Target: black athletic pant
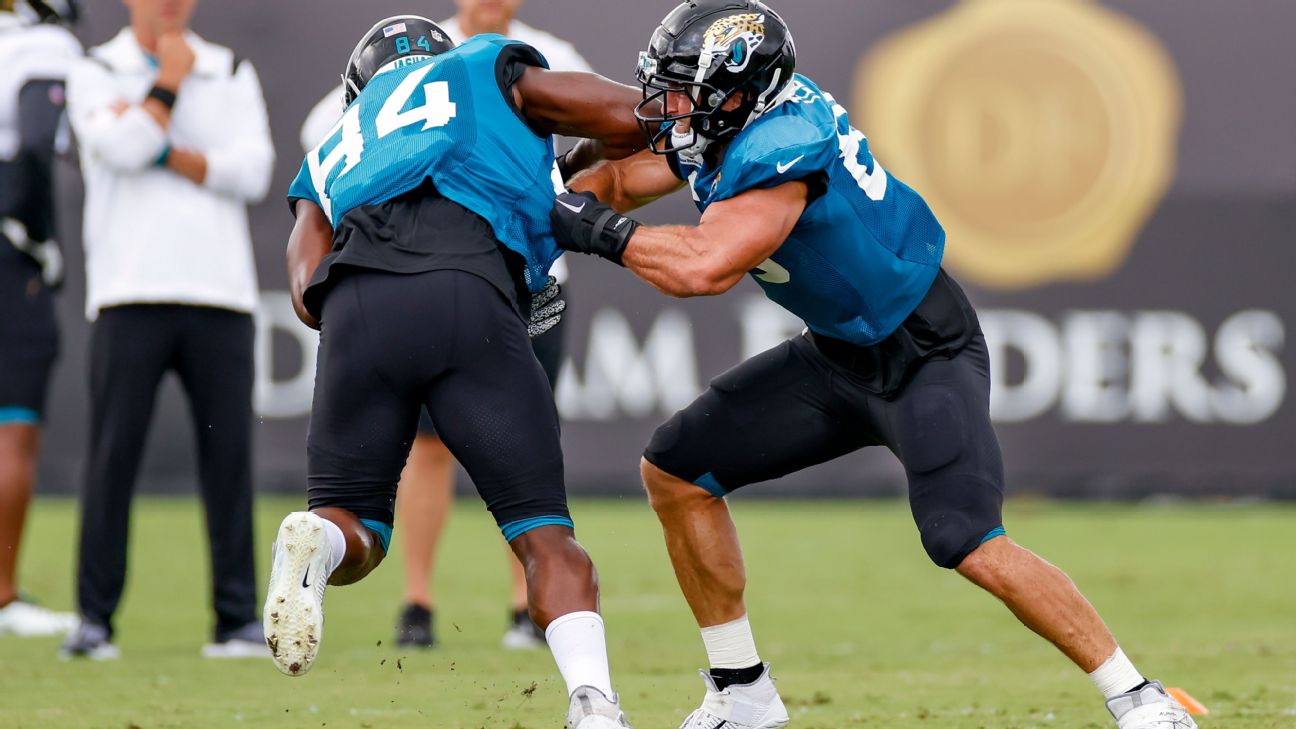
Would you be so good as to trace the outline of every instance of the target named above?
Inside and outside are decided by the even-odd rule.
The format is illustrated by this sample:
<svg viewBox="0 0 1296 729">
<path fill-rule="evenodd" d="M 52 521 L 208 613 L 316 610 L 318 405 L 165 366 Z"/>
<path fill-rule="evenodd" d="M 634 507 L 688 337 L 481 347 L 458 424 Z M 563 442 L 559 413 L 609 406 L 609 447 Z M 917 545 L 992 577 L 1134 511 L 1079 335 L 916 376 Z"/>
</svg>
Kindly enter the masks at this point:
<svg viewBox="0 0 1296 729">
<path fill-rule="evenodd" d="M 82 499 L 78 591 L 79 610 L 87 620 L 109 627 L 120 600 L 125 578 L 130 507 L 142 452 L 161 379 L 168 370 L 175 370 L 189 399 L 195 427 L 199 459 L 199 485 L 206 512 L 211 558 L 217 640 L 256 619 L 252 525 L 251 446 L 254 324 L 250 315 L 216 308 L 175 305 L 131 305 L 104 309 L 93 327 L 90 375 L 92 413 L 90 450 Z"/>
</svg>

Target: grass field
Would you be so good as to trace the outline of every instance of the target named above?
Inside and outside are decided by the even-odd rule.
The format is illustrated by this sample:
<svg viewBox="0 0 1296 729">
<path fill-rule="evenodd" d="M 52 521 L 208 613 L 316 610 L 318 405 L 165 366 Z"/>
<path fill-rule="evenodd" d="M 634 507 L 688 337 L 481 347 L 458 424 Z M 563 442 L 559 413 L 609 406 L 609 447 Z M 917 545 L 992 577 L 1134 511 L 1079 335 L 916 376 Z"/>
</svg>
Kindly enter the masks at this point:
<svg viewBox="0 0 1296 729">
<path fill-rule="evenodd" d="M 394 558 L 360 586 L 330 589 L 322 654 L 311 675 L 289 680 L 265 661 L 213 662 L 198 657 L 209 628 L 207 565 L 199 511 L 190 499 L 140 499 L 133 524 L 130 580 L 117 631 L 123 660 L 109 663 L 64 663 L 55 658 L 57 640 L 0 640 L 0 727 L 158 729 L 165 727 L 512 728 L 560 727 L 565 706 L 562 685 L 547 653 L 507 653 L 497 647 L 505 622 L 506 582 L 503 549 L 483 509 L 466 500 L 451 521 L 439 570 L 438 650 L 422 653 L 395 650 L 390 643 L 401 574 Z M 894 502 L 747 502 L 733 504 L 749 560 L 749 607 L 763 656 L 772 662 L 796 729 L 940 727 L 949 728 L 1110 727 L 1093 686 L 1054 651 L 1023 629 L 992 599 L 926 561 L 904 504 Z M 1296 509 L 1288 507 L 1077 506 L 1018 501 L 1009 508 L 1008 532 L 1067 569 L 1107 618 L 1133 659 L 1147 673 L 1189 690 L 1213 710 L 1202 729 L 1296 728 Z M 669 568 L 655 520 L 642 502 L 582 501 L 573 506 L 580 537 L 600 567 L 614 674 L 626 710 L 638 729 L 673 729 L 701 696 L 702 647 Z M 45 500 L 35 505 L 23 559 L 26 588 L 57 608 L 70 605 L 75 519 L 72 501 Z M 297 502 L 263 498 L 258 516 L 262 578 L 276 522 Z"/>
</svg>

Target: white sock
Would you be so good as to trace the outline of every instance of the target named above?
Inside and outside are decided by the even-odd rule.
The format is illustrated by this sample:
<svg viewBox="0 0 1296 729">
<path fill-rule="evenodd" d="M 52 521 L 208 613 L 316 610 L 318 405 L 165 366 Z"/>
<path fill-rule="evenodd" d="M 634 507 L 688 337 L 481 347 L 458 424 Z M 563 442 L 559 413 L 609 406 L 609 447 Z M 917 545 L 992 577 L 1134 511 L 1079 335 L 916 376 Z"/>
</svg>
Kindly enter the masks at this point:
<svg viewBox="0 0 1296 729">
<path fill-rule="evenodd" d="M 1128 658 L 1119 646 L 1113 655 L 1106 660 L 1103 664 L 1088 675 L 1106 699 L 1131 691 L 1135 686 L 1144 683 L 1145 679 Z"/>
<path fill-rule="evenodd" d="M 761 663 L 755 644 L 748 617 L 744 614 L 741 618 L 724 624 L 701 629 L 701 634 L 708 656 L 711 668 L 739 669 L 748 668 Z"/>
<path fill-rule="evenodd" d="M 566 684 L 569 697 L 580 686 L 591 686 L 601 691 L 611 700 L 614 696 L 610 676 L 603 619 L 598 613 L 582 611 L 563 615 L 551 622 L 545 632 L 545 637 L 558 668 Z"/>
<path fill-rule="evenodd" d="M 326 536 L 330 545 L 330 557 L 326 568 L 329 576 L 333 573 L 343 560 L 346 554 L 346 542 L 344 534 L 336 524 L 329 520 L 321 518 L 325 526 Z"/>
</svg>

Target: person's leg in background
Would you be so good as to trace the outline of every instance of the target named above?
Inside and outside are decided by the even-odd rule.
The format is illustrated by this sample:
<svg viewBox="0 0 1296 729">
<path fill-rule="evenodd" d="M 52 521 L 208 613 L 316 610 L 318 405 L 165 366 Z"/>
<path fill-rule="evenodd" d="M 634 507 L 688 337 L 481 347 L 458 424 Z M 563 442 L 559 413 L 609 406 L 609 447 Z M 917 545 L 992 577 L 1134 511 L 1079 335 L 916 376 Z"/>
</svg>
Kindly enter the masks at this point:
<svg viewBox="0 0 1296 729">
<path fill-rule="evenodd" d="M 62 655 L 98 658 L 116 658 L 111 621 L 120 601 L 125 581 L 131 500 L 159 383 L 172 362 L 176 332 L 175 307 L 169 306 L 122 306 L 102 310 L 92 329 L 90 363 L 90 443 L 80 507 L 81 524 L 77 571 L 77 590 L 81 624 L 62 646 Z"/>
<path fill-rule="evenodd" d="M 22 535 L 34 486 L 48 379 L 58 352 L 58 332 L 49 289 L 40 281 L 40 267 L 15 250 L 0 235 L 0 311 L 6 312 L 0 319 L 0 636 L 40 636 L 64 634 L 76 626 L 75 615 L 47 610 L 20 597 L 17 574 Z"/>
<path fill-rule="evenodd" d="M 253 491 L 251 474 L 254 322 L 250 314 L 205 307 L 186 307 L 175 366 L 190 403 L 198 451 L 200 493 L 204 505 L 210 550 L 213 604 L 216 618 L 213 641 L 202 648 L 204 657 L 262 657 L 268 655 L 257 615 L 253 542 Z"/>
<path fill-rule="evenodd" d="M 436 601 L 433 576 L 436 552 L 453 500 L 455 460 L 438 437 L 426 412 L 421 412 L 419 430 L 400 480 L 396 504 L 396 520 L 401 528 L 401 552 L 404 562 L 405 589 L 404 604 L 397 620 L 396 641 L 399 646 L 429 648 L 436 644 L 433 619 Z"/>
</svg>

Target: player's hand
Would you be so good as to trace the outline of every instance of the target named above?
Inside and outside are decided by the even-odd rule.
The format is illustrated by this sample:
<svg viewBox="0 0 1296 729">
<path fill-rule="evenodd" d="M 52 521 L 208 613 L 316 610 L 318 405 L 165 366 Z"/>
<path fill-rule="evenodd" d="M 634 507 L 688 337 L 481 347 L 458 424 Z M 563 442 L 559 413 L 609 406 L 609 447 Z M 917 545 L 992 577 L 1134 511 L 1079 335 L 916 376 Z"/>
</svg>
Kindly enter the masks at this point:
<svg viewBox="0 0 1296 729">
<path fill-rule="evenodd" d="M 561 297 L 561 288 L 555 277 L 549 276 L 546 286 L 539 292 L 533 295 L 531 306 L 531 314 L 528 326 L 528 333 L 530 337 L 535 338 L 549 331 L 560 322 L 567 303 Z"/>
<path fill-rule="evenodd" d="M 557 196 L 551 214 L 553 232 L 558 245 L 566 250 L 588 254 L 598 255 L 623 266 L 622 257 L 626 246 L 639 225 L 636 221 L 617 213 L 611 206 L 601 202 L 591 193 L 565 192 Z"/>
<path fill-rule="evenodd" d="M 195 62 L 195 53 L 181 33 L 172 32 L 160 35 L 157 40 L 157 56 L 159 67 L 157 85 L 170 90 L 175 91 L 192 70 Z"/>
</svg>

